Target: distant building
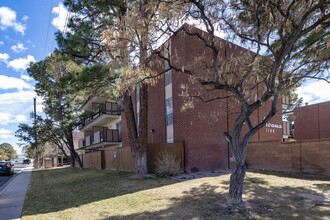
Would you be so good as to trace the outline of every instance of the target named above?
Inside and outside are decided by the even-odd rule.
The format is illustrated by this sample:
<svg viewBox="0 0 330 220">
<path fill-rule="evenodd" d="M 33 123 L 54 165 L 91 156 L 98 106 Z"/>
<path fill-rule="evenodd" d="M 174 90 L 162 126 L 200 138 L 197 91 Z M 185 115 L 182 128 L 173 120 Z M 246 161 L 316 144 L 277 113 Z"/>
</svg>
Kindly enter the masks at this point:
<svg viewBox="0 0 330 220">
<path fill-rule="evenodd" d="M 326 138 L 330 138 L 330 101 L 321 103 L 318 104 L 308 105 L 294 109 L 294 113 L 295 117 L 294 126 L 294 139 L 297 140 L 319 139 Z"/>
</svg>

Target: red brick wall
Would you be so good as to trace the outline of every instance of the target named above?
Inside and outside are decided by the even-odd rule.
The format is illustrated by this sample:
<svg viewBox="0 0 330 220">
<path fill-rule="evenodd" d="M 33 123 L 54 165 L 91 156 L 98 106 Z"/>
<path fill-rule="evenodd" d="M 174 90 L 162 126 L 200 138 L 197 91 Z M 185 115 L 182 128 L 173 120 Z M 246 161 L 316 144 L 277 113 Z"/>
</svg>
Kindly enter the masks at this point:
<svg viewBox="0 0 330 220">
<path fill-rule="evenodd" d="M 302 107 L 294 109 L 294 113 L 296 117 L 294 124 L 294 139 L 299 140 L 317 139 L 322 138 L 330 138 L 330 119 L 329 115 L 330 109 L 330 102 L 323 102 L 325 103 L 316 104 Z"/>
<path fill-rule="evenodd" d="M 223 100 L 208 103 L 204 103 L 200 101 L 194 102 L 194 108 L 186 111 L 181 111 L 184 101 L 181 88 L 182 84 L 188 84 L 189 88 L 194 87 L 188 80 L 187 76 L 173 71 L 172 79 L 173 85 L 173 99 L 174 121 L 174 141 L 179 142 L 183 141 L 185 143 L 186 171 L 195 167 L 202 170 L 210 170 L 228 168 L 228 159 L 229 155 L 227 143 L 223 136 L 223 132 L 227 131 L 232 132 L 234 122 L 238 115 L 231 113 L 239 111 L 239 108 L 233 109 L 233 104 Z M 185 64 L 191 62 L 202 53 L 207 54 L 204 56 L 209 56 L 207 51 L 204 51 L 204 45 L 195 37 L 187 36 L 180 34 L 176 34 L 172 39 L 172 52 L 174 51 L 180 59 L 178 62 Z M 282 128 L 271 128 L 267 127 L 260 130 L 251 140 L 282 140 Z M 256 111 L 251 117 L 253 125 L 261 121 L 268 112 L 272 102 L 267 102 L 265 106 Z M 282 114 L 276 114 L 270 123 L 282 126 Z M 207 117 L 213 113 L 220 110 L 219 116 L 217 120 Z M 243 50 L 243 48 L 238 47 L 232 50 Z M 218 94 L 227 95 L 223 92 L 215 92 Z M 279 102 L 279 112 L 281 112 L 281 103 Z M 247 131 L 247 125 L 242 132 Z M 229 109 L 229 114 L 227 114 L 227 106 Z M 200 115 L 205 114 L 206 118 Z"/>
<path fill-rule="evenodd" d="M 153 135 L 154 143 L 162 143 L 166 142 L 166 124 L 165 101 L 165 87 L 164 76 L 157 78 L 157 83 L 154 85 L 149 85 L 148 90 L 148 143 L 152 143 L 152 134 L 149 132 L 152 128 L 154 131 Z M 154 68 L 155 71 L 159 72 L 163 71 L 164 65 L 155 65 Z"/>
<path fill-rule="evenodd" d="M 320 130 L 319 128 L 320 134 L 320 138 L 330 138 L 330 102 L 319 103 L 319 116 Z"/>
<path fill-rule="evenodd" d="M 330 139 L 321 139 L 323 140 L 299 141 L 282 143 L 278 141 L 272 141 L 250 142 L 248 148 L 246 162 L 248 169 L 260 169 L 291 172 L 300 172 L 316 174 L 330 175 Z"/>
</svg>

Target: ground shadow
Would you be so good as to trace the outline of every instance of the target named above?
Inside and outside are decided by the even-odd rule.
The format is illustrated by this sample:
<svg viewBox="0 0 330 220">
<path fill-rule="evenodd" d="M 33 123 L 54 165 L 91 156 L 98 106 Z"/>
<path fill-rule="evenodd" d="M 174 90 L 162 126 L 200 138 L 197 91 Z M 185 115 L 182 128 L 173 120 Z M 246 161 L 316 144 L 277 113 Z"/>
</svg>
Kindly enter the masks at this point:
<svg viewBox="0 0 330 220">
<path fill-rule="evenodd" d="M 244 189 L 245 199 L 245 208 L 239 211 L 233 212 L 229 212 L 226 201 L 227 193 L 222 193 L 216 192 L 217 187 L 206 183 L 199 186 L 188 191 L 184 192 L 184 196 L 177 198 L 171 198 L 172 204 L 168 209 L 152 212 L 144 212 L 128 215 L 120 215 L 103 218 L 106 219 L 180 219 L 259 219 L 310 219 L 321 220 L 330 217 L 330 209 L 325 210 L 321 208 L 327 206 L 326 199 L 323 194 L 318 193 L 313 190 L 300 187 L 293 187 L 269 186 L 267 179 L 248 177 L 246 180 Z M 222 182 L 227 185 L 227 180 Z M 313 199 L 310 198 L 311 194 Z"/>
<path fill-rule="evenodd" d="M 169 198 L 169 204 L 154 211 L 141 211 L 137 210 L 138 213 L 130 214 L 120 214 L 113 216 L 108 209 L 96 214 L 100 217 L 98 218 L 109 219 L 253 219 L 257 218 L 262 219 L 324 219 L 330 216 L 330 205 L 324 193 L 329 191 L 330 184 L 324 183 L 315 183 L 314 186 L 318 189 L 310 188 L 281 186 L 281 183 L 275 185 L 269 183 L 267 174 L 261 177 L 255 177 L 251 174 L 246 176 L 244 187 L 244 193 L 245 209 L 231 213 L 227 207 L 227 194 L 229 185 L 229 181 L 220 179 L 215 183 L 211 183 L 207 181 L 201 183 L 195 187 L 181 193 L 176 194 Z M 177 183 L 172 180 L 164 178 L 151 178 L 140 180 L 133 180 L 129 178 L 130 173 L 99 170 L 60 169 L 58 170 L 43 170 L 34 172 L 32 183 L 35 191 L 30 190 L 27 196 L 27 202 L 22 216 L 56 212 L 106 199 L 149 189 L 160 187 Z M 41 205 L 36 209 L 34 206 Z M 43 191 L 49 193 L 44 195 Z M 184 181 L 180 184 L 187 184 Z M 51 200 L 46 198 L 56 198 Z M 302 179 L 306 178 L 302 175 Z M 73 187 L 66 187 L 69 185 Z"/>
</svg>

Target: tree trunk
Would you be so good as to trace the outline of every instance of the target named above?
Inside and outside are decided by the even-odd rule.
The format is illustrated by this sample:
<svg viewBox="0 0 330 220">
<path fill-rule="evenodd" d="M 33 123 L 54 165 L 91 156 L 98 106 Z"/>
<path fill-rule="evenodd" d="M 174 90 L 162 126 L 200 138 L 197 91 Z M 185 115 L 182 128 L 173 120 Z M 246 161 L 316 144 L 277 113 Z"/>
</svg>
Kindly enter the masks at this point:
<svg viewBox="0 0 330 220">
<path fill-rule="evenodd" d="M 129 141 L 134 162 L 135 170 L 136 174 L 143 174 L 147 173 L 147 166 L 146 151 L 142 150 L 141 149 L 140 139 L 137 135 L 137 131 L 133 107 L 131 96 L 127 93 L 126 92 L 123 96 L 123 102 L 125 110 L 125 116 L 127 124 Z"/>
<path fill-rule="evenodd" d="M 147 159 L 146 152 L 138 151 L 135 152 L 135 157 L 136 157 L 134 162 L 137 175 L 138 174 L 144 174 L 148 173 L 147 164 Z"/>
<path fill-rule="evenodd" d="M 72 152 L 71 153 L 73 154 L 74 160 L 72 161 L 77 161 L 79 165 L 79 168 L 82 169 L 83 169 L 83 165 L 79 156 L 76 152 L 75 150 Z M 73 166 L 74 168 L 74 164 L 73 162 Z"/>
<path fill-rule="evenodd" d="M 140 101 L 140 138 L 139 136 L 140 142 L 140 147 L 139 156 L 138 173 L 140 174 L 144 174 L 148 173 L 147 164 L 147 155 L 148 135 L 148 85 L 143 83 L 141 87 L 140 94 L 141 94 Z"/>
<path fill-rule="evenodd" d="M 246 167 L 244 163 L 239 164 L 233 163 L 232 173 L 230 177 L 230 181 L 229 194 L 228 200 L 231 205 L 235 206 L 240 204 L 243 203 L 242 197 L 243 187 L 244 180 L 246 172 Z"/>
<path fill-rule="evenodd" d="M 66 136 L 67 140 L 66 144 L 68 148 L 69 149 L 71 154 L 76 162 L 78 162 L 80 170 L 81 169 L 83 169 L 83 165 L 78 154 L 77 153 L 74 148 L 73 139 L 72 131 L 70 131 Z M 73 165 L 74 167 L 74 162 Z"/>
<path fill-rule="evenodd" d="M 36 169 L 39 169 L 40 167 L 39 159 L 38 150 L 36 150 Z"/>
<path fill-rule="evenodd" d="M 65 151 L 62 146 L 58 145 L 58 148 L 61 149 L 61 150 L 65 157 L 69 160 L 71 165 L 73 164 L 73 168 L 74 166 L 74 160 L 73 160 L 69 157 Z"/>
</svg>

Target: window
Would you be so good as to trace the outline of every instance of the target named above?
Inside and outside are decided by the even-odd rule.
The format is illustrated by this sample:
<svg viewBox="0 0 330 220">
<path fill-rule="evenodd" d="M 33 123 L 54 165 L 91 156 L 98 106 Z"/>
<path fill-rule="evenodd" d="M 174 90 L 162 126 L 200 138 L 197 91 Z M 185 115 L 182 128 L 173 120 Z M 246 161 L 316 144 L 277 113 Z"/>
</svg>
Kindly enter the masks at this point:
<svg viewBox="0 0 330 220">
<path fill-rule="evenodd" d="M 165 100 L 166 110 L 166 114 L 172 114 L 173 113 L 173 109 L 172 98 L 172 97 Z"/>
<path fill-rule="evenodd" d="M 165 73 L 165 86 L 166 86 L 172 83 L 172 77 L 171 70 L 170 70 L 166 72 Z M 170 68 L 169 65 L 168 61 L 166 60 L 164 60 L 164 70 L 166 70 Z"/>
<path fill-rule="evenodd" d="M 172 83 L 172 76 L 171 71 L 167 71 L 165 74 L 165 86 L 166 86 Z"/>
<path fill-rule="evenodd" d="M 140 102 L 140 84 L 137 84 L 136 87 L 136 103 Z"/>
<path fill-rule="evenodd" d="M 169 143 L 174 143 L 174 139 L 167 139 L 166 142 Z"/>
<path fill-rule="evenodd" d="M 136 124 L 137 122 L 136 127 L 137 125 L 137 132 L 139 137 L 139 130 L 140 122 L 140 118 L 139 113 L 137 113 L 137 117 L 136 122 L 137 120 Z"/>
<path fill-rule="evenodd" d="M 166 110 L 166 125 L 172 125 L 173 123 L 173 107 L 172 98 L 172 97 L 165 100 Z"/>
<path fill-rule="evenodd" d="M 168 114 L 170 115 L 166 115 L 166 125 L 172 125 L 173 123 L 173 114 Z"/>
</svg>

